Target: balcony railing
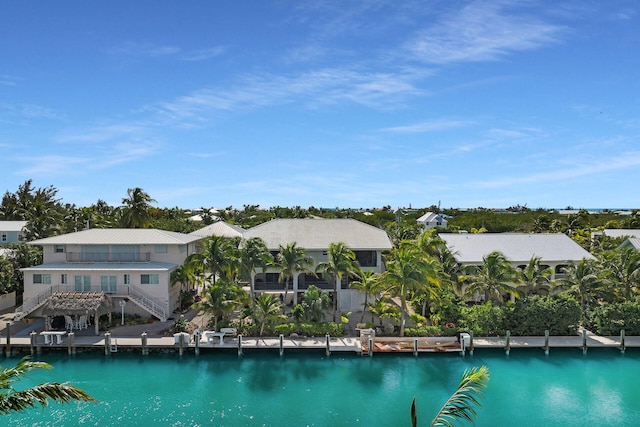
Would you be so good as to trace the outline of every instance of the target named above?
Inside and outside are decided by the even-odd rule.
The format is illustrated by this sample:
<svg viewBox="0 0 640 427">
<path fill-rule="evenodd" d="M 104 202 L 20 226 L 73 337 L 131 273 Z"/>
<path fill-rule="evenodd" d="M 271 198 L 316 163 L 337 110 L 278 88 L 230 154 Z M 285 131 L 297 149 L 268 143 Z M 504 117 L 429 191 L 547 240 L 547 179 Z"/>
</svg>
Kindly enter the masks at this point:
<svg viewBox="0 0 640 427">
<path fill-rule="evenodd" d="M 66 262 L 142 262 L 146 262 L 150 261 L 150 252 L 138 253 L 88 253 L 66 252 Z"/>
</svg>

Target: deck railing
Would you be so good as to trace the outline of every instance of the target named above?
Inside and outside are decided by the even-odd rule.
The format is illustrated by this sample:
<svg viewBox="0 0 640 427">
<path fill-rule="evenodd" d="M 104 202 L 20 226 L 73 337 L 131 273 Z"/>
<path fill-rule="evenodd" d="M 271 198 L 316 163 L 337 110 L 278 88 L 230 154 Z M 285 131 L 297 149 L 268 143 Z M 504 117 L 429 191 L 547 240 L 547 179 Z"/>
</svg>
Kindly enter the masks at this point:
<svg viewBox="0 0 640 427">
<path fill-rule="evenodd" d="M 92 253 L 66 252 L 66 262 L 141 262 L 149 262 L 151 256 L 150 252 L 136 253 L 108 253 L 108 252 Z"/>
</svg>

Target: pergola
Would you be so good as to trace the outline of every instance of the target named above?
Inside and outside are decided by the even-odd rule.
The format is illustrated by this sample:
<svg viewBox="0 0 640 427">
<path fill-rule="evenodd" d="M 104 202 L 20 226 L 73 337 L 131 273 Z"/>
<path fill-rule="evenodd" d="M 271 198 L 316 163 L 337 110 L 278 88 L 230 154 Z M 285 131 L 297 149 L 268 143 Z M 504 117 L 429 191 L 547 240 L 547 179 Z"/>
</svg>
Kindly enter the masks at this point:
<svg viewBox="0 0 640 427">
<path fill-rule="evenodd" d="M 113 309 L 113 304 L 111 298 L 106 294 L 102 292 L 56 292 L 49 297 L 43 308 L 43 314 L 47 316 L 65 316 L 63 315 L 76 316 L 85 315 L 90 316 L 94 316 L 95 334 L 99 336 L 99 317 L 104 314 L 111 313 Z"/>
</svg>

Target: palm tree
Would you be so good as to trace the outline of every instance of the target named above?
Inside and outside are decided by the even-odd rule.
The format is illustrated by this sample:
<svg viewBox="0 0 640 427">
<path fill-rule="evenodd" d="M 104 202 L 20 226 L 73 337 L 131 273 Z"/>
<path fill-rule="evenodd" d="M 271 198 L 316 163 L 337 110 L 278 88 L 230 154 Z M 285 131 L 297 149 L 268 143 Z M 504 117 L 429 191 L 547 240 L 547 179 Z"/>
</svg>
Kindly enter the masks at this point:
<svg viewBox="0 0 640 427">
<path fill-rule="evenodd" d="M 375 295 L 384 289 L 380 274 L 373 271 L 361 271 L 356 276 L 360 279 L 350 283 L 351 287 L 365 294 L 365 299 L 363 305 L 363 310 L 360 322 L 364 322 L 364 317 L 369 305 L 368 300 L 369 296 Z"/>
<path fill-rule="evenodd" d="M 485 366 L 469 368 L 464 371 L 460 382 L 456 390 L 445 403 L 429 426 L 435 426 L 454 427 L 454 421 L 461 420 L 472 422 L 477 418 L 477 413 L 475 407 L 481 407 L 480 398 L 483 396 L 488 384 L 490 377 L 489 369 Z M 411 415 L 412 427 L 417 427 L 417 421 L 416 400 L 414 397 L 411 407 Z"/>
<path fill-rule="evenodd" d="M 242 304 L 246 298 L 246 294 L 237 284 L 227 282 L 226 279 L 221 279 L 215 284 L 208 286 L 204 292 L 200 301 L 194 305 L 195 308 L 206 312 L 212 314 L 214 321 L 214 330 L 217 330 L 217 326 L 218 320 L 224 319 L 225 316 L 232 312 Z"/>
<path fill-rule="evenodd" d="M 319 287 L 312 285 L 304 292 L 302 306 L 304 310 L 304 318 L 309 321 L 314 322 L 322 321 L 324 317 L 324 311 L 330 306 L 330 301 L 327 293 L 322 291 Z"/>
<path fill-rule="evenodd" d="M 549 294 L 552 287 L 550 279 L 553 273 L 553 269 L 550 267 L 543 268 L 540 263 L 541 258 L 539 257 L 532 256 L 528 264 L 522 268 L 518 268 L 516 271 L 521 288 L 524 288 L 526 295 Z"/>
<path fill-rule="evenodd" d="M 566 277 L 560 281 L 560 286 L 565 289 L 571 294 L 577 297 L 581 306 L 583 312 L 583 316 L 587 316 L 590 309 L 596 304 L 599 299 L 604 299 L 609 297 L 611 292 L 605 286 L 610 282 L 602 276 L 599 266 L 595 261 L 584 259 L 577 264 L 571 264 L 565 269 Z"/>
<path fill-rule="evenodd" d="M 495 251 L 484 257 L 482 265 L 478 266 L 470 266 L 468 270 L 470 274 L 466 275 L 463 280 L 467 283 L 467 294 L 473 294 L 476 292 L 480 292 L 484 293 L 485 301 L 493 300 L 502 304 L 504 302 L 502 298 L 503 293 L 519 296 L 515 286 L 517 280 L 517 276 L 514 269 L 511 264 L 502 253 Z"/>
<path fill-rule="evenodd" d="M 383 298 L 377 298 L 373 304 L 369 304 L 368 308 L 371 314 L 372 323 L 374 319 L 374 315 L 378 317 L 379 321 L 379 325 L 382 326 L 382 319 L 389 319 L 398 320 L 401 316 L 398 309 L 395 305 L 391 304 Z"/>
<path fill-rule="evenodd" d="M 122 204 L 125 205 L 121 220 L 121 226 L 125 228 L 145 228 L 149 226 L 151 222 L 150 209 L 150 204 L 157 202 L 150 195 L 140 188 L 138 187 L 131 189 L 131 188 L 127 190 L 128 197 L 122 198 Z"/>
<path fill-rule="evenodd" d="M 52 366 L 44 362 L 34 362 L 30 361 L 28 356 L 19 361 L 15 367 L 3 369 L 0 373 L 0 408 L 0 414 L 8 415 L 13 412 L 27 409 L 39 404 L 43 407 L 48 405 L 49 399 L 62 404 L 73 400 L 95 402 L 95 399 L 81 389 L 69 384 L 49 383 L 40 384 L 22 391 L 13 390 L 12 384 L 17 381 L 28 372 L 37 369 L 52 369 Z"/>
<path fill-rule="evenodd" d="M 280 250 L 277 256 L 276 263 L 280 270 L 279 279 L 280 281 L 285 280 L 285 292 L 284 299 L 286 302 L 289 288 L 289 279 L 293 279 L 293 277 L 297 272 L 306 271 L 313 265 L 313 259 L 306 254 L 306 250 L 297 246 L 295 242 L 294 242 L 284 247 L 280 245 Z"/>
<path fill-rule="evenodd" d="M 229 280 L 235 280 L 231 271 L 240 265 L 238 251 L 232 240 L 222 236 L 215 235 L 206 239 L 203 244 L 204 246 L 203 253 L 196 253 L 192 254 L 190 262 L 200 265 L 203 271 L 207 271 L 210 275 L 212 284 L 216 285 L 216 279 L 224 275 Z"/>
<path fill-rule="evenodd" d="M 388 291 L 400 298 L 401 317 L 400 336 L 404 336 L 404 329 L 408 311 L 408 301 L 415 293 L 423 288 L 430 292 L 434 292 L 433 286 L 440 286 L 440 281 L 437 264 L 433 258 L 427 257 L 419 250 L 414 246 L 404 245 L 392 251 L 387 262 L 387 270 L 384 276 L 384 281 L 388 286 Z"/>
<path fill-rule="evenodd" d="M 252 316 L 260 327 L 259 334 L 261 337 L 263 334 L 265 325 L 279 319 L 286 318 L 282 313 L 282 305 L 278 298 L 271 294 L 262 294 L 254 299 L 253 313 Z"/>
<path fill-rule="evenodd" d="M 605 254 L 603 262 L 605 269 L 611 276 L 612 282 L 620 284 L 621 288 L 621 298 L 628 300 L 640 291 L 640 252 L 632 248 L 623 248 L 625 249 L 615 250 Z"/>
<path fill-rule="evenodd" d="M 274 260 L 264 241 L 260 237 L 255 237 L 244 242 L 241 248 L 241 255 L 243 272 L 245 277 L 249 279 L 250 285 L 250 295 L 252 299 L 255 291 L 255 278 L 256 268 L 261 268 L 263 272 L 267 266 L 273 264 Z"/>
<path fill-rule="evenodd" d="M 333 321 L 336 322 L 336 317 L 338 305 L 338 299 L 339 283 L 341 286 L 342 278 L 346 275 L 347 278 L 356 271 L 355 253 L 342 242 L 337 243 L 330 243 L 327 252 L 327 261 L 318 264 L 316 268 L 316 273 L 320 273 L 322 277 L 328 281 L 333 283 L 334 290 L 333 295 Z"/>
</svg>

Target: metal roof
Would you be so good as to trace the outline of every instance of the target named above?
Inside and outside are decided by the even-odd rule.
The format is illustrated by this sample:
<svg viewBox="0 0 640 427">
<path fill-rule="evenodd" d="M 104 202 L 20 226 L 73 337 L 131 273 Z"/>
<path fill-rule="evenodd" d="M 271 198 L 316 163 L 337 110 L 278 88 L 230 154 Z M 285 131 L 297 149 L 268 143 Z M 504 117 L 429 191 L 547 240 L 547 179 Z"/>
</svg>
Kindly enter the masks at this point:
<svg viewBox="0 0 640 427">
<path fill-rule="evenodd" d="M 604 229 L 602 233 L 606 236 L 615 238 L 624 237 L 631 237 L 640 238 L 640 229 Z"/>
<path fill-rule="evenodd" d="M 353 250 L 388 250 L 392 248 L 392 244 L 386 232 L 381 229 L 353 219 L 275 219 L 244 231 L 243 238 L 248 239 L 256 237 L 262 238 L 270 250 L 278 250 L 281 245 L 285 246 L 295 242 L 297 246 L 309 250 L 326 250 L 331 243 L 341 242 Z"/>
<path fill-rule="evenodd" d="M 232 238 L 235 237 L 242 237 L 245 230 L 238 226 L 227 223 L 223 221 L 218 221 L 214 223 L 199 229 L 190 233 L 190 235 L 198 236 L 204 238 L 214 236 L 219 236 Z"/>
<path fill-rule="evenodd" d="M 84 263 L 73 263 L 60 262 L 39 265 L 20 269 L 23 271 L 95 271 L 122 271 L 124 272 L 133 270 L 144 271 L 155 271 L 162 272 L 169 271 L 177 267 L 177 264 L 157 262 L 129 263 L 106 262 Z"/>
<path fill-rule="evenodd" d="M 27 223 L 27 221 L 0 221 L 0 231 L 15 231 L 19 232 L 23 230 Z"/>
<path fill-rule="evenodd" d="M 99 229 L 95 228 L 77 232 L 50 237 L 29 242 L 32 245 L 74 244 L 93 245 L 105 245 L 109 244 L 120 245 L 142 245 L 147 244 L 151 245 L 156 244 L 179 245 L 190 243 L 201 239 L 201 237 L 187 234 L 155 229 L 111 229 L 113 228 Z"/>
<path fill-rule="evenodd" d="M 540 257 L 543 262 L 580 262 L 583 258 L 590 259 L 596 258 L 564 234 L 539 234 L 505 233 L 460 234 L 440 233 L 439 237 L 444 240 L 448 248 L 454 255 L 457 261 L 461 263 L 476 264 L 482 263 L 484 257 L 494 251 L 500 251 L 510 262 L 527 264 L 532 257 Z"/>
</svg>

